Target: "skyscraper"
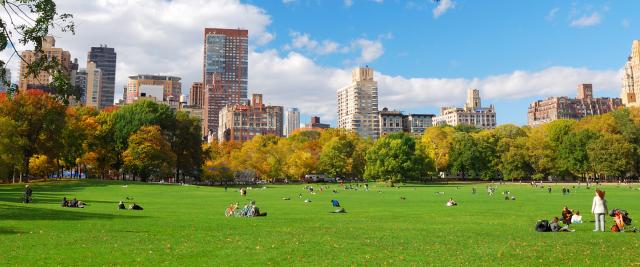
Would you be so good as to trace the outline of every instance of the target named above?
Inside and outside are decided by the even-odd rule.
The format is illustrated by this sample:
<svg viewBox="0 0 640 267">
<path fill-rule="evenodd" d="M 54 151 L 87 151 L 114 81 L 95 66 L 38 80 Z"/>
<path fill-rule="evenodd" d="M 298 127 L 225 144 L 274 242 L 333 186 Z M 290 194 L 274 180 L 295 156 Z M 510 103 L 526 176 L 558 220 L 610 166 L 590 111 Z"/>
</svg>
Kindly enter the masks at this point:
<svg viewBox="0 0 640 267">
<path fill-rule="evenodd" d="M 110 48 L 105 45 L 102 45 L 98 47 L 91 47 L 89 54 L 88 52 L 87 62 L 94 62 L 97 68 L 101 70 L 102 78 L 101 84 L 99 92 L 100 97 L 99 108 L 101 109 L 112 106 L 114 102 L 115 85 L 116 67 L 116 55 L 114 48 Z"/>
<path fill-rule="evenodd" d="M 298 109 L 299 108 L 289 108 L 288 110 L 287 108 L 285 123 L 284 135 L 288 137 L 289 136 L 297 129 L 300 128 L 300 113 Z"/>
<path fill-rule="evenodd" d="M 340 89 L 337 94 L 338 114 L 338 128 L 343 128 L 356 131 L 360 136 L 378 138 L 379 121 L 378 112 L 378 89 L 377 82 L 373 80 L 374 70 L 368 67 L 361 67 L 352 70 L 352 83 L 349 85 Z"/>
<path fill-rule="evenodd" d="M 231 29 L 205 28 L 204 33 L 203 74 L 204 103 L 203 107 L 204 111 L 204 117 L 203 128 L 204 134 L 215 137 L 220 135 L 217 132 L 219 124 L 219 114 L 221 109 L 226 105 L 241 104 L 247 97 L 248 75 L 248 31 L 243 29 Z"/>
<path fill-rule="evenodd" d="M 640 97 L 640 40 L 634 40 L 632 44 L 632 50 L 627 62 L 624 67 L 624 71 L 622 77 L 622 87 L 621 98 L 624 105 L 628 107 L 640 107 L 640 99 L 637 98 Z"/>
<path fill-rule="evenodd" d="M 95 62 L 88 62 L 87 64 L 85 86 L 86 87 L 85 94 L 85 105 L 89 107 L 94 107 L 99 109 L 101 103 L 102 97 L 101 92 L 102 94 L 102 73 L 101 69 L 97 68 Z"/>
</svg>

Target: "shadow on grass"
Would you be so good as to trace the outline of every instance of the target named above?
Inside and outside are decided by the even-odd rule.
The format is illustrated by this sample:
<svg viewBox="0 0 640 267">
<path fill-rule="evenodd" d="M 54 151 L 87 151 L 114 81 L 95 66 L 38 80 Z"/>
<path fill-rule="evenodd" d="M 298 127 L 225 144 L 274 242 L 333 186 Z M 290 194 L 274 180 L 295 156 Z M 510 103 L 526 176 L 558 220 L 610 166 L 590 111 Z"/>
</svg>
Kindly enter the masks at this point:
<svg viewBox="0 0 640 267">
<path fill-rule="evenodd" d="M 93 220 L 97 219 L 102 220 L 129 219 L 134 219 L 145 218 L 148 216 L 143 216 L 135 215 L 137 216 L 125 215 L 131 211 L 122 211 L 122 214 L 109 214 L 90 212 L 90 208 L 64 208 L 48 209 L 36 207 L 3 205 L 0 204 L 0 218 L 11 220 L 23 220 L 27 221 L 40 220 L 75 220 L 73 221 L 81 220 Z"/>
<path fill-rule="evenodd" d="M 1 227 L 0 228 L 0 235 L 4 235 L 17 234 L 26 233 L 23 231 L 11 228 Z"/>
</svg>

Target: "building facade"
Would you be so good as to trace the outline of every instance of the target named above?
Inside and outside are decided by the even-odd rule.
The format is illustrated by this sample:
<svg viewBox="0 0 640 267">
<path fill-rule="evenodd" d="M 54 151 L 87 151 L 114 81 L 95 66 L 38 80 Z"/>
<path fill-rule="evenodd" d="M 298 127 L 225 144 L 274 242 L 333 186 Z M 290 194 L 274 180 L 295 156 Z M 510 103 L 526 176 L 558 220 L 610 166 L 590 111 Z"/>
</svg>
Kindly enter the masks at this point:
<svg viewBox="0 0 640 267">
<path fill-rule="evenodd" d="M 628 107 L 640 107 L 640 99 L 638 99 L 640 96 L 640 40 L 634 40 L 632 43 L 631 53 L 625 65 L 624 66 L 624 70 L 622 76 L 622 87 L 621 98 L 624 105 Z"/>
<path fill-rule="evenodd" d="M 51 81 L 51 76 L 48 72 L 44 71 L 39 72 L 36 76 L 32 75 L 25 76 L 28 71 L 28 65 L 34 62 L 34 61 L 41 56 L 34 52 L 36 51 L 29 50 L 23 51 L 21 55 L 24 61 L 21 61 L 20 68 L 19 90 L 36 89 L 40 89 L 49 92 L 55 92 L 55 88 L 50 88 L 49 85 Z M 50 58 L 56 58 L 60 63 L 62 71 L 69 77 L 71 76 L 72 63 L 70 53 L 60 48 L 55 47 L 55 38 L 52 36 L 45 36 L 42 42 L 42 50 L 45 55 Z"/>
<path fill-rule="evenodd" d="M 329 129 L 331 125 L 327 124 L 321 123 L 320 117 L 316 116 L 312 116 L 310 119 L 310 123 L 309 124 L 305 124 L 305 127 L 301 129 L 304 130 L 316 130 Z"/>
<path fill-rule="evenodd" d="M 379 113 L 379 120 L 380 124 L 379 131 L 379 136 L 382 136 L 394 133 L 401 132 L 411 133 L 416 136 L 419 136 L 423 134 L 426 128 L 431 127 L 433 122 L 433 117 L 436 115 L 430 114 L 410 114 L 406 115 L 399 111 L 391 111 L 384 107 Z"/>
<path fill-rule="evenodd" d="M 9 88 L 11 85 L 11 72 L 9 68 L 4 68 L 4 78 L 3 82 L 0 82 L 0 93 L 7 92 Z"/>
<path fill-rule="evenodd" d="M 453 126 L 462 125 L 469 125 L 481 129 L 492 129 L 496 127 L 496 115 L 495 108 L 492 104 L 488 107 L 482 107 L 480 93 L 478 89 L 469 89 L 467 93 L 467 100 L 463 108 L 453 107 L 442 107 L 440 110 L 440 115 L 433 118 L 433 123 L 437 125 L 449 125 Z"/>
<path fill-rule="evenodd" d="M 127 87 L 127 94 L 125 103 L 129 104 L 135 102 L 137 98 L 143 96 L 141 95 L 156 97 L 160 101 L 168 101 L 170 98 L 178 101 L 181 94 L 181 77 L 158 75 L 148 75 L 144 74 L 140 75 L 130 76 Z"/>
<path fill-rule="evenodd" d="M 368 67 L 362 67 L 352 70 L 352 83 L 338 90 L 337 97 L 338 128 L 342 128 L 355 131 L 362 137 L 370 137 L 376 139 L 379 135 L 378 97 L 378 88 L 377 83 L 374 79 L 374 70 Z"/>
<path fill-rule="evenodd" d="M 528 126 L 537 126 L 559 119 L 573 119 L 578 120 L 587 116 L 605 114 L 623 106 L 623 100 L 619 98 L 610 98 L 606 97 L 600 98 L 593 98 L 593 88 L 591 84 L 580 84 L 577 89 L 578 93 L 576 98 L 570 98 L 565 96 L 559 97 L 550 97 L 545 100 L 539 100 L 530 104 L 528 111 Z"/>
<path fill-rule="evenodd" d="M 278 136 L 283 136 L 283 106 L 267 106 L 263 104 L 262 98 L 262 94 L 253 94 L 251 102 L 241 104 L 227 105 L 221 110 L 219 116 L 220 120 L 217 139 L 221 141 L 229 141 L 242 142 L 250 140 L 257 135 L 261 135 L 272 134 Z"/>
<path fill-rule="evenodd" d="M 298 108 L 290 108 L 286 110 L 285 118 L 284 135 L 288 137 L 294 133 L 294 131 L 300 128 L 300 113 Z"/>
<path fill-rule="evenodd" d="M 91 47 L 91 49 L 88 53 L 87 60 L 89 62 L 95 62 L 96 68 L 100 69 L 102 76 L 102 83 L 99 92 L 100 97 L 99 108 L 101 109 L 112 106 L 114 104 L 115 84 L 117 55 L 114 49 L 106 46 L 105 44 L 98 47 Z"/>
<path fill-rule="evenodd" d="M 202 82 L 193 82 L 190 88 L 189 97 L 189 105 L 196 106 L 202 108 L 204 105 L 204 93 L 203 86 Z"/>
<path fill-rule="evenodd" d="M 85 89 L 85 105 L 89 107 L 94 107 L 98 109 L 103 108 L 101 107 L 102 91 L 102 70 L 98 68 L 95 63 L 91 61 L 87 63 L 86 74 L 84 83 Z"/>
<path fill-rule="evenodd" d="M 215 137 L 221 136 L 218 132 L 220 110 L 227 105 L 241 104 L 247 99 L 248 75 L 248 31 L 243 29 L 233 29 L 205 28 L 204 33 L 203 76 L 204 103 L 203 104 L 204 113 L 203 130 L 206 135 Z"/>
</svg>

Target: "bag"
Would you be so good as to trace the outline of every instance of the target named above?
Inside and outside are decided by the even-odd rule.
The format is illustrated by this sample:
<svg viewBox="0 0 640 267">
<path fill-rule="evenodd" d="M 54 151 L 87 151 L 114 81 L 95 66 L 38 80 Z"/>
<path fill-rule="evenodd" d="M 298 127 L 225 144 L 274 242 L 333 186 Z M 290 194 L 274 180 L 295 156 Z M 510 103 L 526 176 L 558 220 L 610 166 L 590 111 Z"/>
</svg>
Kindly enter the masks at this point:
<svg viewBox="0 0 640 267">
<path fill-rule="evenodd" d="M 538 232 L 551 232 L 551 228 L 548 220 L 539 220 L 536 225 L 535 230 Z"/>
<path fill-rule="evenodd" d="M 614 224 L 611 228 L 611 232 L 620 232 L 620 228 L 616 225 Z"/>
</svg>

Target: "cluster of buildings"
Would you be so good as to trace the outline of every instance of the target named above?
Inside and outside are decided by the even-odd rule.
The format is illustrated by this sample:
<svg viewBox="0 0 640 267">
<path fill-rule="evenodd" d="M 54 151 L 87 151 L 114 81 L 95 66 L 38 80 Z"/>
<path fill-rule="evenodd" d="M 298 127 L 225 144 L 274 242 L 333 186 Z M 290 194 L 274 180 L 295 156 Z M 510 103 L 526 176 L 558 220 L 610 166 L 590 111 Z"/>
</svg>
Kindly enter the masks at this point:
<svg viewBox="0 0 640 267">
<path fill-rule="evenodd" d="M 442 107 L 440 115 L 426 114 L 407 114 L 386 108 L 378 111 L 378 88 L 377 83 L 374 79 L 374 70 L 368 67 L 362 67 L 353 70 L 351 83 L 337 91 L 337 112 L 338 118 L 337 123 L 338 127 L 352 130 L 364 137 L 370 137 L 375 139 L 388 134 L 398 132 L 405 132 L 417 135 L 422 135 L 426 128 L 436 125 L 449 125 L 454 126 L 464 124 L 484 129 L 490 129 L 496 127 L 496 114 L 494 106 L 481 107 L 480 91 L 476 89 L 469 89 L 467 102 L 464 107 Z"/>
<path fill-rule="evenodd" d="M 71 84 L 83 92 L 81 99 L 74 99 L 75 103 L 102 109 L 113 105 L 115 88 L 116 60 L 117 56 L 113 48 L 102 45 L 98 47 L 91 47 L 87 55 L 87 62 L 85 68 L 79 68 L 79 64 L 77 59 L 71 60 L 71 54 L 67 51 L 55 46 L 55 38 L 52 36 L 46 36 L 42 42 L 42 52 L 49 58 L 56 58 L 60 64 L 65 75 L 70 78 Z M 19 90 L 39 89 L 48 92 L 54 93 L 56 89 L 49 86 L 52 80 L 51 76 L 47 71 L 42 71 L 36 74 L 28 74 L 28 65 L 35 61 L 43 55 L 30 50 L 21 52 L 22 59 L 20 67 L 20 79 L 18 85 Z"/>
<path fill-rule="evenodd" d="M 175 76 L 142 74 L 130 76 L 127 84 L 123 89 L 123 98 L 117 105 L 130 104 L 143 99 L 150 99 L 183 111 L 202 120 L 203 137 L 210 142 L 214 140 L 244 142 L 257 135 L 272 134 L 280 136 L 289 136 L 297 131 L 325 129 L 331 125 L 321 123 L 319 117 L 311 117 L 310 124 L 300 125 L 300 109 L 264 104 L 263 94 L 254 94 L 248 99 L 248 31 L 243 29 L 204 28 L 202 80 L 191 83 L 188 99 L 182 94 L 181 78 Z M 352 72 L 352 79 L 350 83 L 337 91 L 337 127 L 354 131 L 363 137 L 376 139 L 387 134 L 405 132 L 418 136 L 423 134 L 426 128 L 436 125 L 468 125 L 483 129 L 491 129 L 497 127 L 495 105 L 482 106 L 480 91 L 472 88 L 468 90 L 466 103 L 461 107 L 442 107 L 439 114 L 408 114 L 386 108 L 379 109 L 378 102 L 379 95 L 378 84 L 374 79 L 374 70 L 367 66 L 355 68 Z M 580 119 L 586 116 L 603 114 L 624 106 L 640 108 L 640 41 L 635 39 L 623 73 L 621 98 L 594 97 L 592 84 L 579 84 L 575 99 L 565 96 L 551 97 L 531 103 L 527 112 L 528 125 L 536 126 L 559 119 Z M 42 50 L 46 56 L 57 58 L 74 86 L 84 92 L 82 99 L 74 99 L 74 103 L 103 109 L 114 105 L 116 63 L 117 55 L 113 48 L 103 45 L 92 47 L 88 53 L 86 67 L 80 69 L 77 58 L 72 61 L 69 52 L 55 46 L 55 39 L 49 35 L 42 41 Z M 18 85 L 20 90 L 38 89 L 54 93 L 56 88 L 50 88 L 51 76 L 45 71 L 32 75 L 27 75 L 27 66 L 41 56 L 33 51 L 23 51 L 22 56 L 25 60 L 20 67 L 20 80 Z M 10 81 L 11 73 L 5 68 L 6 81 Z M 7 91 L 7 86 L 0 83 L 0 92 Z"/>
</svg>

